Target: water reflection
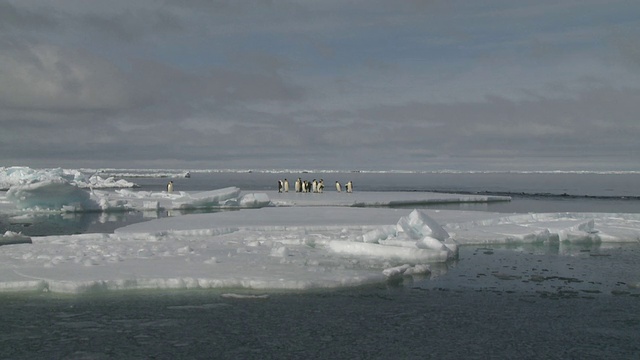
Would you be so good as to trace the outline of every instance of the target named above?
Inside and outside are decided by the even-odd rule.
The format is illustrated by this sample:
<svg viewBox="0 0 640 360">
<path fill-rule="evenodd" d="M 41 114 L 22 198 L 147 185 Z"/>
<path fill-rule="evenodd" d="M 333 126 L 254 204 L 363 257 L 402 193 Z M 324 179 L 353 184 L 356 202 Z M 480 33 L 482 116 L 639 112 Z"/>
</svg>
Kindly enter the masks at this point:
<svg viewBox="0 0 640 360">
<path fill-rule="evenodd" d="M 99 212 L 41 213 L 30 213 L 17 215 L 13 214 L 0 214 L 0 234 L 10 231 L 22 234 L 26 236 L 69 235 L 85 233 L 112 233 L 116 229 L 127 225 L 162 218 L 188 215 L 192 214 L 211 213 L 223 211 L 239 211 L 235 209 L 197 209 L 179 210 L 164 209 L 157 211 L 149 211 Z"/>
<path fill-rule="evenodd" d="M 4 215 L 0 216 L 0 232 L 12 231 L 28 236 L 67 235 L 86 233 L 103 232 L 111 233 L 116 228 L 129 224 L 144 221 L 143 214 L 139 212 L 136 211 L 132 212 L 104 213 L 72 213 L 38 214 Z"/>
</svg>

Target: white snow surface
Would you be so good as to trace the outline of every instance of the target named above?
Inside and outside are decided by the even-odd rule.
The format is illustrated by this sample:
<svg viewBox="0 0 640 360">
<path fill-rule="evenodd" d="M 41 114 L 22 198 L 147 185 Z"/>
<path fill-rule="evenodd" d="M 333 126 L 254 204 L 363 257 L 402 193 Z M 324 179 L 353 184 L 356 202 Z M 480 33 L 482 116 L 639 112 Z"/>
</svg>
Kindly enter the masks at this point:
<svg viewBox="0 0 640 360">
<path fill-rule="evenodd" d="M 0 167 L 0 190 L 7 190 L 13 186 L 26 185 L 42 182 L 51 181 L 61 183 L 67 183 L 82 188 L 132 188 L 138 185 L 124 180 L 115 180 L 113 176 L 104 177 L 94 174 L 89 176 L 78 170 L 73 170 L 57 168 L 53 169 L 34 169 L 27 167 L 17 167 Z"/>
<path fill-rule="evenodd" d="M 52 176 L 36 181 L 12 185 L 0 202 L 4 207 L 16 204 L 25 212 L 46 208 L 58 211 L 84 211 L 91 203 L 105 211 L 112 211 L 119 207 L 143 210 L 147 217 L 159 214 L 158 209 L 183 209 L 213 207 L 237 210 L 159 218 L 123 227 L 110 234 L 88 234 L 57 236 L 27 237 L 11 232 L 0 235 L 0 291 L 46 291 L 68 293 L 137 289 L 239 288 L 265 290 L 298 290 L 352 286 L 426 276 L 434 270 L 434 265 L 446 263 L 457 257 L 459 246 L 474 245 L 511 244 L 516 248 L 527 243 L 558 248 L 558 253 L 571 255 L 571 244 L 580 243 L 600 244 L 640 241 L 640 214 L 580 213 L 506 214 L 485 212 L 424 210 L 372 207 L 384 205 L 439 202 L 504 201 L 509 199 L 450 194 L 362 192 L 350 194 L 327 192 L 323 194 L 267 193 L 244 193 L 236 187 L 197 193 L 176 193 L 135 191 L 124 189 L 112 191 L 82 190 L 68 181 Z"/>
</svg>

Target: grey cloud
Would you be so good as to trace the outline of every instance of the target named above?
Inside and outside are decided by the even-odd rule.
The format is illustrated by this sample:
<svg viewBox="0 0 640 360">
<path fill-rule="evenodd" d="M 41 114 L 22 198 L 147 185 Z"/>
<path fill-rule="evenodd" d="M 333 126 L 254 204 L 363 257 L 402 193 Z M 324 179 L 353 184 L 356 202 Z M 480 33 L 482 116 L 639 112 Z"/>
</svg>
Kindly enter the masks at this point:
<svg viewBox="0 0 640 360">
<path fill-rule="evenodd" d="M 632 165 L 637 154 L 639 88 L 636 83 L 636 30 L 630 20 L 618 20 L 617 15 L 634 6 L 618 2 L 606 7 L 606 16 L 599 16 L 601 1 L 528 3 L 505 1 L 481 3 L 406 0 L 392 3 L 382 1 L 328 2 L 286 1 L 172 1 L 46 2 L 0 2 L 0 42 L 0 161 L 79 166 L 169 166 L 381 168 L 440 166 L 490 166 L 493 162 L 516 166 L 512 158 L 535 159 L 540 163 L 572 164 L 581 155 L 592 159 L 625 158 Z M 616 31 L 607 32 L 610 23 Z"/>
<path fill-rule="evenodd" d="M 48 30 L 57 28 L 59 25 L 58 21 L 53 17 L 51 13 L 45 14 L 32 10 L 17 6 L 5 1 L 0 1 L 0 31 L 9 31 L 13 29 L 17 29 L 29 31 L 34 30 Z"/>
<path fill-rule="evenodd" d="M 159 10 L 148 10 L 146 11 L 138 10 L 136 11 L 124 11 L 118 14 L 108 14 L 92 13 L 80 16 L 74 19 L 77 23 L 78 28 L 85 29 L 90 29 L 101 38 L 104 37 L 111 37 L 117 40 L 128 42 L 141 41 L 150 36 L 155 37 L 182 31 L 184 29 L 184 25 L 179 17 L 167 11 Z"/>
<path fill-rule="evenodd" d="M 386 121 L 399 123 L 397 127 L 404 130 L 399 136 L 384 136 L 388 141 L 401 146 L 413 146 L 464 156 L 475 154 L 529 155 L 538 154 L 551 157 L 570 156 L 580 153 L 586 156 L 600 151 L 612 156 L 627 156 L 627 151 L 636 147 L 634 139 L 640 135 L 640 126 L 633 115 L 640 99 L 640 92 L 636 89 L 614 90 L 609 87 L 585 92 L 577 99 L 543 99 L 524 101 L 515 101 L 494 97 L 483 103 L 429 104 L 410 103 L 405 106 L 385 107 L 363 112 L 361 121 L 363 125 L 371 118 L 378 122 Z"/>
<path fill-rule="evenodd" d="M 74 110 L 122 108 L 128 105 L 127 86 L 123 75 L 116 67 L 101 59 L 81 51 L 46 45 L 27 45 L 4 50 L 0 56 L 0 104 L 7 108 L 16 108 L 38 110 Z"/>
</svg>

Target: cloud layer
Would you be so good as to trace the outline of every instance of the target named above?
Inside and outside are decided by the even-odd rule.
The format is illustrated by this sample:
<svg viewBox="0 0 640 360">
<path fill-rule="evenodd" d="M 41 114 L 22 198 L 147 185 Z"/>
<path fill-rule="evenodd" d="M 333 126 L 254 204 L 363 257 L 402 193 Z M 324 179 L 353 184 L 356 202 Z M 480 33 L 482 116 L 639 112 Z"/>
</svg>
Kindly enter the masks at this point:
<svg viewBox="0 0 640 360">
<path fill-rule="evenodd" d="M 186 0 L 162 3 L 155 1 L 88 3 L 62 0 L 53 2 L 0 1 L 0 166 L 23 164 L 38 167 L 80 167 L 279 168 L 406 170 L 525 170 L 548 169 L 638 170 L 640 126 L 640 21 L 637 16 L 640 6 L 627 1 L 442 1 L 356 2 L 264 1 L 247 2 Z"/>
</svg>

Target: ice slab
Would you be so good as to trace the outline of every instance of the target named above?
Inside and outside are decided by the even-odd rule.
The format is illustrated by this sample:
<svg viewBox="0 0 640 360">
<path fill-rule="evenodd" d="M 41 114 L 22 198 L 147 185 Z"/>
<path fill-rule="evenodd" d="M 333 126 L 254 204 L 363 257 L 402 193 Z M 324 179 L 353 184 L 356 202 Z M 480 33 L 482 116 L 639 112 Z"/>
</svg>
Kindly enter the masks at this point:
<svg viewBox="0 0 640 360">
<path fill-rule="evenodd" d="M 31 243 L 31 238 L 27 236 L 25 236 L 20 233 L 12 232 L 13 231 L 8 231 L 4 234 L 0 235 L 0 246 L 4 245 L 19 244 Z"/>
<path fill-rule="evenodd" d="M 73 206 L 73 208 L 96 209 L 97 205 L 95 202 L 91 201 L 89 193 L 63 180 L 48 180 L 39 182 L 11 187 L 7 193 L 6 198 L 11 201 L 15 202 L 16 206 L 21 209 L 63 209 L 69 206 Z"/>
<path fill-rule="evenodd" d="M 517 214 L 513 215 L 503 214 L 489 218 L 448 223 L 444 228 L 461 244 L 499 244 L 522 243 L 565 242 L 587 242 L 591 243 L 610 242 L 640 242 L 640 214 L 590 213 L 542 213 L 540 214 Z"/>
<path fill-rule="evenodd" d="M 124 180 L 117 180 L 112 176 L 103 177 L 96 174 L 90 175 L 84 173 L 78 170 L 57 168 L 51 169 L 34 169 L 27 167 L 0 167 L 0 190 L 7 190 L 13 186 L 32 184 L 45 181 L 51 181 L 66 182 L 74 186 L 82 188 L 132 188 L 138 185 Z"/>
<path fill-rule="evenodd" d="M 71 184 L 66 180 L 48 180 L 22 185 L 12 186 L 3 197 L 0 193 L 0 208 L 4 208 L 7 213 L 12 204 L 17 209 L 33 212 L 43 211 L 48 212 L 83 212 L 90 211 L 115 212 L 132 210 L 145 211 L 207 209 L 214 208 L 251 208 L 262 207 L 271 205 L 269 198 L 265 193 L 242 193 L 238 187 L 232 187 L 202 192 L 179 192 L 173 193 L 163 192 L 133 191 L 129 189 L 120 189 L 115 191 L 95 190 L 88 191 Z"/>
<path fill-rule="evenodd" d="M 510 215 L 481 212 L 338 207 L 320 207 L 271 207 L 258 209 L 190 215 L 153 220 L 124 227 L 111 234 L 89 234 L 62 236 L 33 237 L 30 244 L 16 244 L 0 247 L 0 291 L 49 291 L 71 293 L 131 289 L 241 288 L 260 289 L 292 289 L 331 288 L 401 280 L 407 277 L 424 275 L 434 263 L 446 262 L 457 254 L 457 245 L 514 243 L 521 244 L 543 244 L 560 247 L 577 242 L 638 242 L 640 238 L 640 216 L 633 214 L 579 214 L 567 213 Z M 420 236 L 407 234 L 399 223 L 412 222 L 411 232 L 420 229 Z M 443 241 L 431 236 L 438 227 L 450 236 Z"/>
<path fill-rule="evenodd" d="M 304 193 L 288 192 L 279 193 L 274 191 L 267 193 L 273 205 L 278 206 L 320 206 L 318 205 L 333 206 L 368 207 L 389 206 L 410 206 L 455 203 L 478 203 L 510 201 L 511 197 L 505 196 L 472 195 L 423 192 L 355 192 L 351 193 L 330 191 L 326 191 L 322 193 Z"/>
</svg>

